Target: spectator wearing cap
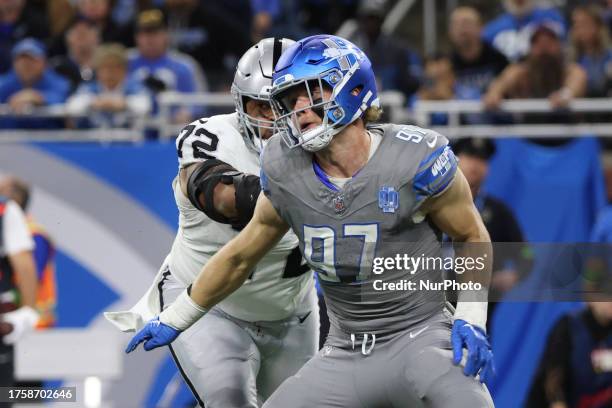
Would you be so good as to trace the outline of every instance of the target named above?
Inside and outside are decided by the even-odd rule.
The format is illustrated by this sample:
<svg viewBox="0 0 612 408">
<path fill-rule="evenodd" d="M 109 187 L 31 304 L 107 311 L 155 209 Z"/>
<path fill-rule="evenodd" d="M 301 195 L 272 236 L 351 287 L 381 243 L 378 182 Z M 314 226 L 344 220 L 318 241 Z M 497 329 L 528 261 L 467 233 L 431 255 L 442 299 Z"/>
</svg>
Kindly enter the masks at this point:
<svg viewBox="0 0 612 408">
<path fill-rule="evenodd" d="M 508 61 L 506 57 L 489 44 L 483 41 L 481 36 L 482 30 L 482 17 L 477 9 L 467 6 L 462 6 L 453 10 L 450 16 L 449 35 L 452 46 L 451 60 L 455 78 L 455 98 L 460 99 L 480 99 L 487 89 L 489 85 L 508 65 Z"/>
<path fill-rule="evenodd" d="M 67 101 L 67 110 L 69 114 L 82 117 L 88 115 L 85 119 L 77 121 L 79 127 L 89 127 L 108 128 L 125 127 L 130 125 L 135 117 L 142 117 L 150 111 L 150 97 L 140 82 L 127 76 L 127 61 L 125 48 L 119 44 L 109 44 L 98 47 L 94 56 L 95 80 L 83 83 L 72 97 Z"/>
<path fill-rule="evenodd" d="M 572 13 L 572 25 L 570 33 L 571 47 L 570 58 L 581 66 L 587 74 L 587 97 L 602 97 L 609 96 L 612 89 L 612 50 L 610 46 L 610 38 L 607 27 L 603 18 L 603 10 L 595 5 L 576 7 Z"/>
<path fill-rule="evenodd" d="M 60 104 L 66 100 L 70 87 L 68 81 L 47 67 L 46 52 L 44 45 L 37 40 L 28 38 L 17 43 L 12 51 L 13 67 L 11 71 L 0 78 L 0 103 L 7 104 L 11 112 L 17 115 L 27 114 L 37 107 Z M 43 119 L 21 118 L 15 116 L 3 118 L 0 122 L 0 126 L 6 128 L 54 128 L 62 125 L 57 120 Z"/>
<path fill-rule="evenodd" d="M 523 234 L 517 220 L 512 211 L 506 204 L 483 191 L 483 185 L 489 173 L 489 161 L 495 152 L 495 145 L 489 139 L 468 138 L 460 139 L 453 144 L 453 149 L 459 160 L 459 166 L 469 184 L 475 204 L 488 231 L 493 243 L 523 243 Z M 499 300 L 503 294 L 513 287 L 520 280 L 524 267 L 524 263 L 520 258 L 520 245 L 500 244 L 504 246 L 498 248 L 494 262 L 490 291 L 490 300 Z M 491 304 L 488 311 L 490 318 L 494 312 L 495 305 Z"/>
<path fill-rule="evenodd" d="M 174 51 L 169 51 L 169 37 L 163 13 L 157 9 L 152 9 L 141 12 L 138 17 L 136 39 L 137 49 L 129 54 L 128 61 L 129 73 L 144 84 L 153 96 L 163 91 L 174 91 L 186 93 L 202 92 L 207 89 L 202 73 L 196 63 L 187 55 Z M 173 110 L 172 123 L 184 124 L 193 120 L 196 113 L 189 108 Z M 158 105 L 154 103 L 154 113 L 158 112 Z"/>
<path fill-rule="evenodd" d="M 535 6 L 536 0 L 504 0 L 503 2 L 506 12 L 501 15 L 486 25 L 483 32 L 483 36 L 484 40 L 500 51 L 512 62 L 517 62 L 528 53 L 530 36 L 535 29 L 544 22 L 556 26 L 555 30 L 564 34 L 565 30 L 565 21 L 559 12 L 553 8 L 539 8 Z"/>
<path fill-rule="evenodd" d="M 531 36 L 529 53 L 524 61 L 509 65 L 490 86 L 483 100 L 487 109 L 496 109 L 504 98 L 548 98 L 553 108 L 565 107 L 574 98 L 585 96 L 587 81 L 586 72 L 577 64 L 569 61 L 564 56 L 561 34 L 557 29 L 557 25 L 543 24 L 535 29 Z"/>
<path fill-rule="evenodd" d="M 43 40 L 49 37 L 47 18 L 44 13 L 33 7 L 28 7 L 26 0 L 2 0 L 0 4 L 0 74 L 8 72 L 11 68 L 11 52 L 15 44 L 19 41 L 25 38 L 31 37 Z"/>
<path fill-rule="evenodd" d="M 383 33 L 382 28 L 387 9 L 387 0 L 362 0 L 357 11 L 359 26 L 359 30 L 349 39 L 362 49 L 369 57 L 377 77 L 377 83 L 382 90 L 400 90 L 408 99 L 417 91 L 422 73 L 422 63 L 416 54 L 391 36 Z"/>
<path fill-rule="evenodd" d="M 58 73 L 71 82 L 71 92 L 74 92 L 82 82 L 94 79 L 93 59 L 95 51 L 100 42 L 100 36 L 99 29 L 92 23 L 88 20 L 77 18 L 72 23 L 65 34 L 65 40 L 68 47 L 68 51 L 66 55 L 61 55 L 50 59 L 50 66 Z"/>
</svg>

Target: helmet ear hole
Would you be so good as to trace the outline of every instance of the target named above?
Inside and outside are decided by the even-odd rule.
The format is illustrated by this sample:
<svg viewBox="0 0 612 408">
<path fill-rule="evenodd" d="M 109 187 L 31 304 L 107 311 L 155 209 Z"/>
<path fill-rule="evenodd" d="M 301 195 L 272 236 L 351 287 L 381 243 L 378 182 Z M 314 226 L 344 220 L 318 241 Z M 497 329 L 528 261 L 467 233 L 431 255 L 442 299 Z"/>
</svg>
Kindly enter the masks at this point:
<svg viewBox="0 0 612 408">
<path fill-rule="evenodd" d="M 357 96 L 361 93 L 364 88 L 364 86 L 363 85 L 359 85 L 351 90 L 350 94 L 353 96 Z"/>
</svg>

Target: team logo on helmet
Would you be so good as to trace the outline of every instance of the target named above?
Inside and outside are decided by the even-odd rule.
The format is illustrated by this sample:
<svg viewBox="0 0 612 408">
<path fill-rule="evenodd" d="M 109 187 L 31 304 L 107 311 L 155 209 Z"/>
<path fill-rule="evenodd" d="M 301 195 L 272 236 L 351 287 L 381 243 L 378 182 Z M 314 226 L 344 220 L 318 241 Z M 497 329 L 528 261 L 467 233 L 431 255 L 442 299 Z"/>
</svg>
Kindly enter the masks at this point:
<svg viewBox="0 0 612 408">
<path fill-rule="evenodd" d="M 324 49 L 322 55 L 325 57 L 330 59 L 327 63 L 337 61 L 340 67 L 343 71 L 349 69 L 351 66 L 351 61 L 349 60 L 349 56 L 353 56 L 357 61 L 361 61 L 364 56 L 362 52 L 355 48 L 349 46 L 348 48 L 339 48 L 347 46 L 344 44 L 339 44 L 335 41 L 331 39 L 326 39 L 321 42 L 329 48 Z"/>
</svg>

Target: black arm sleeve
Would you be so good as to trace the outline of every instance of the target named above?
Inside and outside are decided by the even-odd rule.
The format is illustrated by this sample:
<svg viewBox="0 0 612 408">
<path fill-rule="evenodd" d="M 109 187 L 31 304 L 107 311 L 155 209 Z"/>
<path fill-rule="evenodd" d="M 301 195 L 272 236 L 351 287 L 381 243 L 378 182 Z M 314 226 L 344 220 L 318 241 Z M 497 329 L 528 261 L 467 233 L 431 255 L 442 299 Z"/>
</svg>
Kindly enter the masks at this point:
<svg viewBox="0 0 612 408">
<path fill-rule="evenodd" d="M 203 212 L 214 221 L 226 224 L 231 224 L 234 229 L 241 230 L 249 221 L 252 217 L 260 189 L 259 177 L 242 173 L 227 163 L 216 159 L 209 159 L 199 164 L 189 177 L 187 184 L 187 196 L 194 207 Z M 234 185 L 236 210 L 238 214 L 236 218 L 229 218 L 217 211 L 214 205 L 214 190 L 219 182 L 228 185 Z M 199 200 L 202 195 L 203 203 Z"/>
<path fill-rule="evenodd" d="M 221 180 L 224 173 L 237 172 L 232 166 L 222 161 L 215 159 L 210 159 L 196 165 L 195 169 L 188 178 L 187 187 L 187 196 L 194 207 L 203 212 L 210 218 L 215 221 L 222 223 L 229 223 L 229 219 L 215 210 L 214 203 L 214 189 Z M 200 198 L 202 194 L 204 203 L 201 203 Z"/>
<path fill-rule="evenodd" d="M 237 219 L 232 222 L 232 228 L 239 230 L 243 229 L 253 216 L 256 203 L 261 190 L 260 181 L 260 177 L 253 175 L 249 175 L 241 174 L 240 176 L 234 177 L 233 181 L 235 188 L 236 207 L 238 214 Z"/>
</svg>

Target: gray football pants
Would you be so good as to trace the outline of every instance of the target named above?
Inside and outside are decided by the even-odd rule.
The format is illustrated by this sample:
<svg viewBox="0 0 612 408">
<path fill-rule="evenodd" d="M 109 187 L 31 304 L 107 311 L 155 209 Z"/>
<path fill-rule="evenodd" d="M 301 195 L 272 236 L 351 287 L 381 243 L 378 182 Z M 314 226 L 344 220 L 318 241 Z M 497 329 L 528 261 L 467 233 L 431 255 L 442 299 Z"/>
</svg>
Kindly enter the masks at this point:
<svg viewBox="0 0 612 408">
<path fill-rule="evenodd" d="M 219 309 L 214 308 L 175 340 L 169 348 L 184 378 L 201 405 L 207 408 L 254 408 L 260 406 L 285 379 L 295 374 L 317 352 L 319 337 L 319 313 L 316 292 L 313 291 L 293 317 L 281 321 L 265 322 L 248 322 L 233 318 Z M 171 303 L 185 288 L 169 275 L 160 285 L 160 293 L 164 308 Z"/>
<path fill-rule="evenodd" d="M 486 387 L 477 380 L 462 373 L 463 367 L 452 365 L 452 351 L 450 342 L 451 322 L 449 313 L 444 311 L 408 331 L 399 334 L 384 343 L 372 345 L 371 336 L 362 348 L 363 336 L 357 336 L 354 349 L 350 339 L 328 339 L 326 346 L 295 375 L 283 383 L 265 403 L 263 408 L 332 408 L 409 408 L 429 407 L 444 408 L 470 408 L 493 407 L 493 402 Z M 329 346 L 333 344 L 343 344 L 343 347 Z"/>
</svg>

